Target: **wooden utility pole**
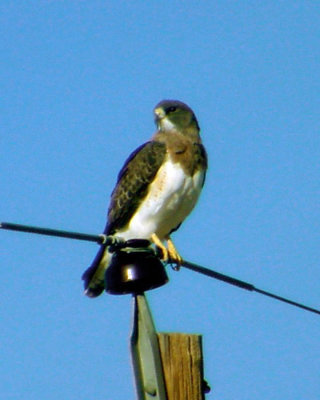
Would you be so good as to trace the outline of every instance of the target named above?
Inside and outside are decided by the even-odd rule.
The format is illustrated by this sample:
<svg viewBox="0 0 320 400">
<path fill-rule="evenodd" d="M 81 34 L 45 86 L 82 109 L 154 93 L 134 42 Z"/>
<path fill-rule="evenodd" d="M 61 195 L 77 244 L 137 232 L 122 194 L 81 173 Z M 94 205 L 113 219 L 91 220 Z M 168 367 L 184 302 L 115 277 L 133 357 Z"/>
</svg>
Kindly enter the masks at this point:
<svg viewBox="0 0 320 400">
<path fill-rule="evenodd" d="M 203 374 L 202 339 L 201 335 L 178 333 L 156 333 L 150 310 L 146 298 L 144 294 L 134 295 L 134 317 L 133 330 L 131 338 L 131 347 L 138 399 L 143 400 L 204 400 L 204 393 L 208 391 L 208 386 L 204 383 Z"/>
<path fill-rule="evenodd" d="M 158 336 L 161 357 L 168 400 L 203 400 L 205 387 L 204 383 L 203 372 L 202 338 L 200 335 L 179 333 L 159 333 Z"/>
</svg>

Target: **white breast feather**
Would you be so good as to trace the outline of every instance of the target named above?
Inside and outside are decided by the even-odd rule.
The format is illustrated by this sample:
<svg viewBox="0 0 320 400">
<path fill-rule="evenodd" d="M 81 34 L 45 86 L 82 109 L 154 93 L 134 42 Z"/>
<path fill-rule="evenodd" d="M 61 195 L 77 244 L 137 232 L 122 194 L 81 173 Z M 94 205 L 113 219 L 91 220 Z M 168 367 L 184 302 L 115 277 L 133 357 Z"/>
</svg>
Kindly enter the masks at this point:
<svg viewBox="0 0 320 400">
<path fill-rule="evenodd" d="M 173 163 L 170 159 L 162 165 L 157 174 L 154 181 L 151 185 L 148 195 L 139 207 L 125 230 L 117 232 L 117 234 L 127 240 L 135 238 L 149 238 L 155 232 L 161 240 L 170 233 L 170 231 L 178 226 L 189 214 L 194 207 L 198 199 L 203 184 L 204 172 L 200 171 L 196 172 L 193 177 L 187 176 L 179 163 Z"/>
</svg>

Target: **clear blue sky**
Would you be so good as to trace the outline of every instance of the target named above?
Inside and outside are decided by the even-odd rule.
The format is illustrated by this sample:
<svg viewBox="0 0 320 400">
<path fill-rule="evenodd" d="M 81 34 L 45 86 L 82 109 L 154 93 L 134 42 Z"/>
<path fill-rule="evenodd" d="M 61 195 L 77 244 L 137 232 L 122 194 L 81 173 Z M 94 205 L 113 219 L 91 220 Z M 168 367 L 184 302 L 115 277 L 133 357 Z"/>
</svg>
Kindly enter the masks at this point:
<svg viewBox="0 0 320 400">
<path fill-rule="evenodd" d="M 0 220 L 94 233 L 100 233 L 104 226 L 109 197 L 115 183 L 117 173 L 130 152 L 150 137 L 154 130 L 152 107 L 163 98 L 175 98 L 190 104 L 198 117 L 209 156 L 210 166 L 205 188 L 197 208 L 173 238 L 184 258 L 250 282 L 259 287 L 320 308 L 319 200 L 320 18 L 320 7 L 316 1 L 124 1 L 30 1 L 16 0 L 1 3 L 0 9 L 1 67 L 1 117 L 0 131 L 1 175 Z M 80 276 L 99 248 L 95 244 L 1 231 L 0 246 L 1 277 L 0 334 L 0 392 L 3 399 L 127 400 L 135 398 L 129 351 L 132 306 L 130 296 L 103 295 L 93 301 L 83 296 Z M 158 331 L 173 331 L 203 334 L 206 377 L 213 390 L 207 399 L 318 400 L 320 396 L 320 320 L 318 316 L 183 270 L 178 273 L 169 270 L 170 284 L 147 294 Z"/>
</svg>

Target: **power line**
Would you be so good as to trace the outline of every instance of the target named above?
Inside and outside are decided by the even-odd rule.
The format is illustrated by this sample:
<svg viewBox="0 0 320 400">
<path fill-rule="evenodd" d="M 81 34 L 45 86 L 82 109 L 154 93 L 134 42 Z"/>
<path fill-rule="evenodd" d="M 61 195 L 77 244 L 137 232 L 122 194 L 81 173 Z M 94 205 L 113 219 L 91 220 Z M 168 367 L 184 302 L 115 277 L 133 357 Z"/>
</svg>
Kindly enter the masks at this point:
<svg viewBox="0 0 320 400">
<path fill-rule="evenodd" d="M 81 240 L 95 242 L 101 244 L 105 243 L 108 245 L 106 238 L 106 235 L 101 234 L 99 235 L 81 233 L 54 229 L 48 228 L 37 227 L 28 225 L 24 225 L 12 223 L 2 222 L 0 224 L 0 228 L 3 229 L 23 232 L 30 233 L 66 238 Z"/>
<path fill-rule="evenodd" d="M 5 222 L 1 222 L 0 225 L 0 229 L 10 230 L 58 237 L 74 239 L 95 242 L 99 244 L 112 245 L 116 247 L 126 247 L 130 241 L 126 242 L 119 240 L 114 237 L 101 234 L 97 235 L 46 228 L 18 224 Z M 313 308 L 278 295 L 255 287 L 255 286 L 249 283 L 229 276 L 207 268 L 184 260 L 181 266 L 183 267 L 210 277 L 252 292 L 256 292 L 274 299 L 316 314 L 320 315 L 320 310 Z M 142 241 L 146 247 L 146 241 L 142 240 Z M 134 240 L 130 242 L 135 242 Z"/>
<path fill-rule="evenodd" d="M 257 288 L 253 285 L 244 281 L 228 276 L 212 270 L 184 260 L 182 266 L 186 268 L 205 275 L 212 278 L 216 279 L 249 291 L 256 292 L 263 295 L 270 297 L 277 300 L 291 305 L 305 310 L 320 315 L 320 310 L 307 306 L 301 303 L 296 302 L 287 298 L 280 296 L 264 290 Z"/>
</svg>

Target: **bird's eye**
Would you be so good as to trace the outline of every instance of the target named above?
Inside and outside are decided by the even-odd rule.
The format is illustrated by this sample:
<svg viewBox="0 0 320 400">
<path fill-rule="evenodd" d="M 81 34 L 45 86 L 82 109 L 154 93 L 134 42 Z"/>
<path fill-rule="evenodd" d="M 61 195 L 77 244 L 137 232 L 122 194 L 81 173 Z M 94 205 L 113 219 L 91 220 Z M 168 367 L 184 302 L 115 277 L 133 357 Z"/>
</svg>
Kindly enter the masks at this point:
<svg viewBox="0 0 320 400">
<path fill-rule="evenodd" d="M 177 108 L 175 106 L 171 106 L 167 108 L 166 111 L 167 113 L 171 113 L 176 111 Z"/>
</svg>

